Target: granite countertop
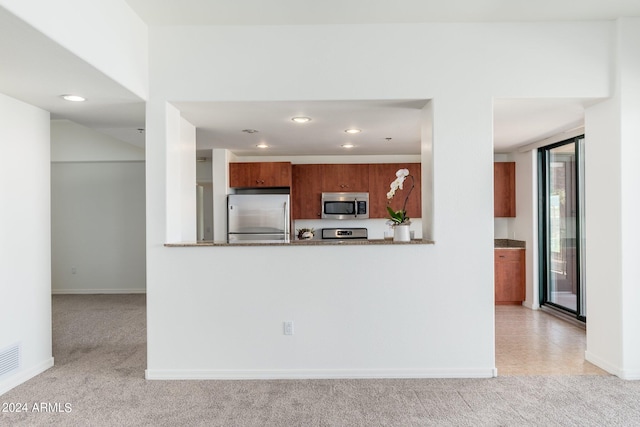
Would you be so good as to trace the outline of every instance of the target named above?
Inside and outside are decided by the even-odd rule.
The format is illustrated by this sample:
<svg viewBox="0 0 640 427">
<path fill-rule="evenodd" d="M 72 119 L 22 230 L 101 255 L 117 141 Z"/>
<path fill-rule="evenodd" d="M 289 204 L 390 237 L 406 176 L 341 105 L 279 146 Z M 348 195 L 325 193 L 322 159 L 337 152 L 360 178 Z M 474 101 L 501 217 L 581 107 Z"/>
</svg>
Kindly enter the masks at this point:
<svg viewBox="0 0 640 427">
<path fill-rule="evenodd" d="M 348 240 L 313 239 L 311 240 L 295 240 L 289 243 L 240 243 L 230 244 L 226 242 L 203 241 L 199 242 L 169 243 L 164 244 L 165 247 L 218 247 L 275 246 L 352 246 L 357 245 L 361 246 L 374 245 L 428 245 L 436 243 L 432 240 L 420 239 L 415 239 L 408 242 L 394 242 L 390 239 Z"/>
<path fill-rule="evenodd" d="M 424 239 L 414 239 L 409 242 L 395 242 L 391 239 L 347 240 L 315 239 L 310 240 L 295 240 L 288 243 L 240 243 L 232 244 L 225 242 L 206 241 L 174 243 L 165 243 L 164 247 L 219 247 L 274 246 L 351 246 L 357 245 L 361 246 L 374 245 L 430 245 L 436 242 Z M 509 239 L 494 239 L 494 248 L 499 249 L 526 249 L 526 241 Z"/>
<path fill-rule="evenodd" d="M 526 249 L 526 242 L 524 241 L 509 239 L 494 239 L 494 248 L 499 249 Z"/>
</svg>

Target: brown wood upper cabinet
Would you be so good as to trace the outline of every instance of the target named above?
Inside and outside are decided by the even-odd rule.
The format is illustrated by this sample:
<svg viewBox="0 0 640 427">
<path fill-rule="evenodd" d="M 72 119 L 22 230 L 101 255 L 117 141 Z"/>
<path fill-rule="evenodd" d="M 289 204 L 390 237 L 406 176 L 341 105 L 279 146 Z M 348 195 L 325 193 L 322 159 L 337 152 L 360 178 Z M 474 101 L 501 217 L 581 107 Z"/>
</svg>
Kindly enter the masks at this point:
<svg viewBox="0 0 640 427">
<path fill-rule="evenodd" d="M 408 164 L 369 164 L 369 189 L 370 207 L 369 211 L 370 218 L 383 218 L 388 217 L 386 208 L 388 200 L 386 195 L 390 188 L 390 184 L 396 177 L 396 172 L 400 169 L 408 168 L 410 175 L 414 177 L 415 186 L 409 197 L 406 208 L 409 218 L 421 218 L 421 163 L 410 163 Z M 404 201 L 411 187 L 411 178 L 409 177 L 404 181 L 403 190 L 398 190 L 392 200 L 390 205 L 392 209 L 396 211 L 402 209 Z"/>
<path fill-rule="evenodd" d="M 515 162 L 494 162 L 494 217 L 516 217 L 516 203 L 515 180 Z"/>
<path fill-rule="evenodd" d="M 495 281 L 494 285 L 495 299 L 495 304 L 521 304 L 525 299 L 526 266 L 525 261 L 525 249 L 494 249 L 494 267 Z"/>
<path fill-rule="evenodd" d="M 365 192 L 369 191 L 369 164 L 324 164 L 322 167 L 322 192 Z"/>
<path fill-rule="evenodd" d="M 246 188 L 269 187 L 291 187 L 292 181 L 292 168 L 290 162 L 244 162 L 240 163 L 229 163 L 229 186 L 232 188 Z"/>
<path fill-rule="evenodd" d="M 295 219 L 317 219 L 321 218 L 321 199 L 322 187 L 323 165 L 317 164 L 292 165 L 292 217 Z"/>
</svg>

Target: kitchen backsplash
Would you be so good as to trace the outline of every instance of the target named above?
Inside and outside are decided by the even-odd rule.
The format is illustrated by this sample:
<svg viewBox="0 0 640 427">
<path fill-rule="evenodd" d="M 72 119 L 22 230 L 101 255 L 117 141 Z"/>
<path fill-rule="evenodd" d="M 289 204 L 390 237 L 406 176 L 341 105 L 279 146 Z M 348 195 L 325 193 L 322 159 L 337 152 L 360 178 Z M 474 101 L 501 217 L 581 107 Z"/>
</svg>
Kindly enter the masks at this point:
<svg viewBox="0 0 640 427">
<path fill-rule="evenodd" d="M 316 230 L 315 239 L 321 239 L 320 229 L 324 228 L 357 228 L 362 227 L 368 229 L 368 239 L 384 239 L 387 232 L 389 238 L 392 237 L 392 228 L 386 224 L 387 219 L 340 220 L 320 219 L 318 220 L 294 220 L 294 224 L 293 237 L 298 234 L 295 230 L 303 228 L 313 228 Z M 422 228 L 421 219 L 411 218 L 410 230 L 414 232 L 414 239 L 422 239 Z"/>
</svg>

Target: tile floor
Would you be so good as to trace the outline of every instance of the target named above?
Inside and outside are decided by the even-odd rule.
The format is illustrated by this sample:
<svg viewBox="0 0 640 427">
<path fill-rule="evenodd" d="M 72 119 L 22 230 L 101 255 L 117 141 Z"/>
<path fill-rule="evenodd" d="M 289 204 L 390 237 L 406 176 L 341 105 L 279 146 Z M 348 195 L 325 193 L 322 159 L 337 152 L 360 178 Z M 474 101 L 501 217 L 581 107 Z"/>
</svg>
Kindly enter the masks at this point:
<svg viewBox="0 0 640 427">
<path fill-rule="evenodd" d="M 610 375 L 606 372 L 583 359 L 586 346 L 585 330 L 539 310 L 531 310 L 522 306 L 496 306 L 496 364 L 499 376 L 514 375 Z"/>
</svg>

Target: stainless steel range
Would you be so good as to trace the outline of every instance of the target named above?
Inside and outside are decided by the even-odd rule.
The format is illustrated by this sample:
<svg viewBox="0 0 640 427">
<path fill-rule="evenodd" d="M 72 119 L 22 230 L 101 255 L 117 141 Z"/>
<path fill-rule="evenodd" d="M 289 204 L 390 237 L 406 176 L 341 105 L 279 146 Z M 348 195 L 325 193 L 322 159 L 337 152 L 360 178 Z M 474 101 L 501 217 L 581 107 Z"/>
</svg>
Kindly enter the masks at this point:
<svg viewBox="0 0 640 427">
<path fill-rule="evenodd" d="M 368 236 L 367 228 L 323 228 L 321 235 L 322 239 L 329 240 L 355 240 L 353 239 L 367 240 Z"/>
</svg>

